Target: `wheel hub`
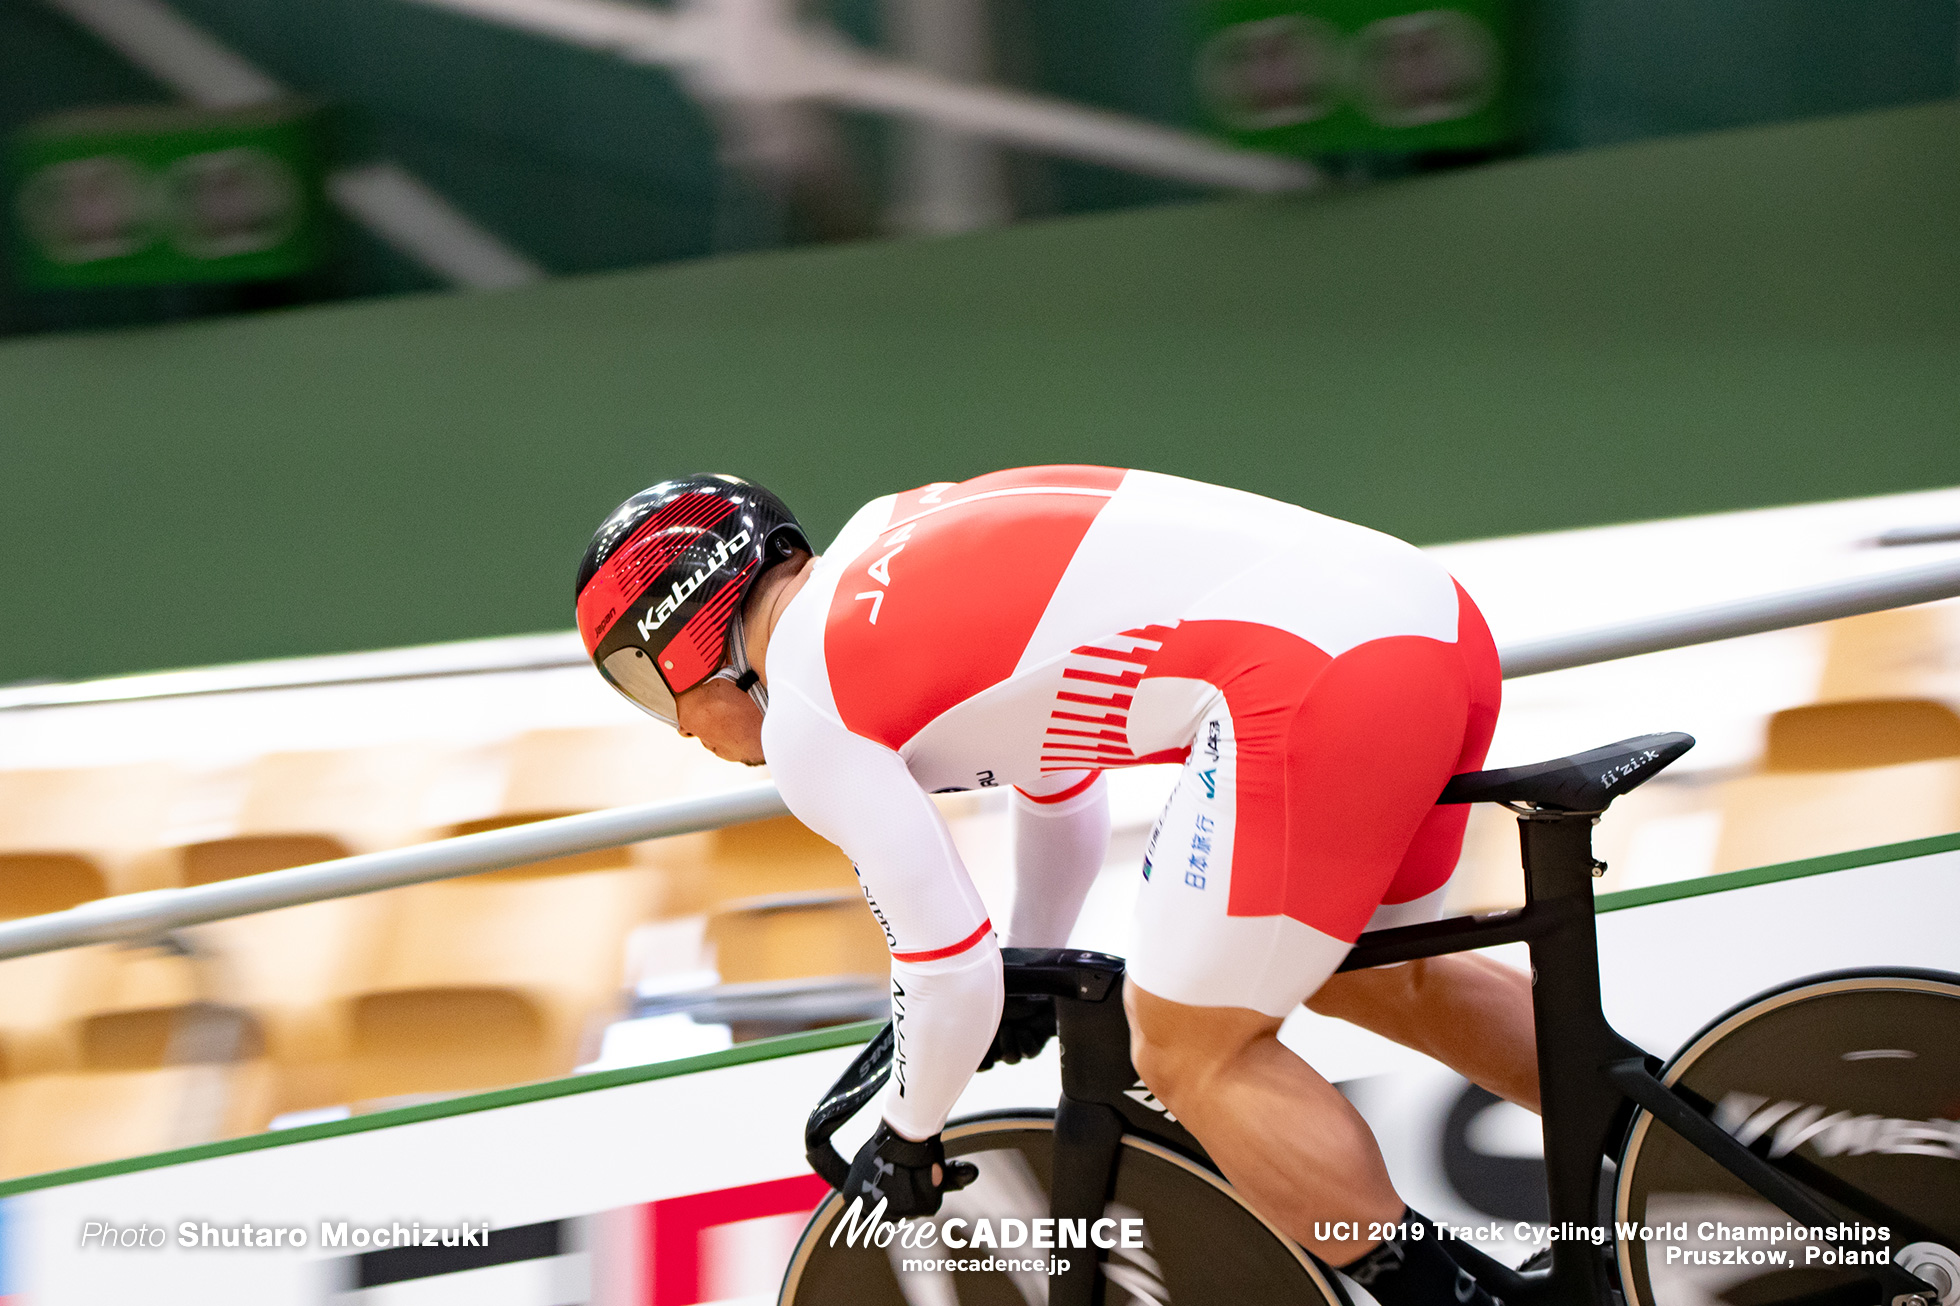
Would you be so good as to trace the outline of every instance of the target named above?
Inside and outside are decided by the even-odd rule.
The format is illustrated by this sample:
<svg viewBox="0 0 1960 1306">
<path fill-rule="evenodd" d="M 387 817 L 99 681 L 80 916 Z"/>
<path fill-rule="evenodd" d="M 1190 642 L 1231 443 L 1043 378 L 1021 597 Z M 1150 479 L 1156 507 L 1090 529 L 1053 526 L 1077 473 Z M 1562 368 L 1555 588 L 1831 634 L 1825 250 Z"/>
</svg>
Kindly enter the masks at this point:
<svg viewBox="0 0 1960 1306">
<path fill-rule="evenodd" d="M 1942 1245 L 1928 1242 L 1919 1242 L 1902 1247 L 1896 1257 L 1899 1266 L 1932 1286 L 1938 1294 L 1930 1306 L 1960 1306 L 1960 1254 Z"/>
</svg>

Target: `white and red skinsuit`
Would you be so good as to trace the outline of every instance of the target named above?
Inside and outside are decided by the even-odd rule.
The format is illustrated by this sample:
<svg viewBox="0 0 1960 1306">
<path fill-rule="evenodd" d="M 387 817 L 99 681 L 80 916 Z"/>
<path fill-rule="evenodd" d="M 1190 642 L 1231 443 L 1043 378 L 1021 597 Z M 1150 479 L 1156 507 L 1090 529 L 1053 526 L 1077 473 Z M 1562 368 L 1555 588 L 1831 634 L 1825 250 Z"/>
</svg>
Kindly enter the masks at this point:
<svg viewBox="0 0 1960 1306">
<path fill-rule="evenodd" d="M 994 930 L 929 794 L 1005 784 L 1017 787 L 1017 897 L 1007 945 L 1062 947 L 1108 842 L 1102 769 L 1175 760 L 1185 768 L 1149 843 L 1129 973 L 1146 991 L 1177 1002 L 1285 1014 L 1327 979 L 1362 928 L 1429 918 L 1460 851 L 1466 808 L 1433 803 L 1451 774 L 1480 766 L 1496 720 L 1500 673 L 1484 620 L 1446 571 L 1415 548 L 1380 533 L 1252 494 L 1142 471 L 1060 465 L 1012 470 L 877 499 L 853 516 L 776 624 L 767 656 L 770 703 L 762 734 L 765 755 L 790 810 L 850 856 L 892 951 L 893 1005 L 901 1039 L 883 1115 L 898 1132 L 917 1139 L 936 1132 L 991 1041 L 1003 998 Z"/>
</svg>

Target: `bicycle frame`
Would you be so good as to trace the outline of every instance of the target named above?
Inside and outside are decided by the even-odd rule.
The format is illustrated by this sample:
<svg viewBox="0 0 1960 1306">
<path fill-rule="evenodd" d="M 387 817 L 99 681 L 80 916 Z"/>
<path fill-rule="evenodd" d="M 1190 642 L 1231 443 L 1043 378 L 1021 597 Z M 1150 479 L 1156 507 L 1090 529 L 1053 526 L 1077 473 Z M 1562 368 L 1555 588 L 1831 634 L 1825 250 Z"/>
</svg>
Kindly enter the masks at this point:
<svg viewBox="0 0 1960 1306">
<path fill-rule="evenodd" d="M 1611 1029 L 1601 1003 L 1592 882 L 1597 868 L 1590 835 L 1599 813 L 1519 808 L 1527 905 L 1517 910 L 1364 933 L 1339 969 L 1360 969 L 1521 941 L 1530 947 L 1550 1222 L 1586 1228 L 1596 1224 L 1600 1164 L 1625 1136 L 1637 1106 L 1647 1112 L 1803 1225 L 1838 1224 L 1818 1190 L 1862 1217 L 1898 1225 L 1899 1216 L 1865 1194 L 1837 1190 L 1792 1156 L 1774 1165 L 1738 1142 L 1708 1117 L 1708 1104 L 1663 1084 L 1656 1074 L 1662 1063 Z M 1055 998 L 1062 1058 L 1062 1091 L 1055 1122 L 1052 1209 L 1058 1219 L 1099 1219 L 1110 1194 L 1121 1137 L 1134 1133 L 1210 1165 L 1200 1143 L 1158 1103 L 1134 1071 L 1121 995 L 1123 959 L 1084 951 L 1005 949 L 1007 993 Z M 1550 1269 L 1521 1273 L 1460 1242 L 1453 1247 L 1493 1292 L 1511 1306 L 1613 1306 L 1607 1259 L 1589 1240 L 1553 1241 Z M 889 1026 L 853 1063 L 812 1115 L 805 1137 L 812 1166 L 840 1190 L 849 1166 L 828 1143 L 837 1127 L 875 1094 L 892 1051 Z M 1883 1306 L 1929 1306 L 1939 1298 L 1933 1288 L 1893 1263 L 1868 1267 Z M 1068 1272 L 1050 1281 L 1049 1306 L 1096 1306 L 1099 1279 L 1096 1259 L 1077 1256 Z"/>
<path fill-rule="evenodd" d="M 1708 1104 L 1670 1088 L 1657 1077 L 1661 1062 L 1611 1029 L 1601 1001 L 1592 878 L 1604 866 L 1594 858 L 1590 832 L 1600 813 L 1518 809 L 1527 906 L 1516 910 L 1363 934 L 1339 970 L 1353 970 L 1519 941 L 1530 947 L 1549 1216 L 1552 1226 L 1587 1227 L 1596 1224 L 1600 1165 L 1626 1134 L 1636 1107 L 1643 1108 L 1741 1181 L 1804 1225 L 1821 1226 L 1840 1222 L 1815 1191 L 1787 1173 L 1801 1165 L 1773 1165 L 1716 1125 L 1707 1114 Z M 1521 1306 L 1540 1301 L 1605 1306 L 1612 1300 L 1606 1262 L 1589 1241 L 1553 1241 L 1550 1273 L 1522 1274 L 1461 1243 L 1494 1295 Z M 1894 1264 L 1869 1267 L 1887 1306 L 1930 1306 L 1939 1296 L 1930 1286 Z M 1832 1195 L 1859 1214 L 1896 1224 L 1898 1214 L 1876 1207 L 1860 1209 L 1861 1194 L 1835 1191 Z"/>
</svg>

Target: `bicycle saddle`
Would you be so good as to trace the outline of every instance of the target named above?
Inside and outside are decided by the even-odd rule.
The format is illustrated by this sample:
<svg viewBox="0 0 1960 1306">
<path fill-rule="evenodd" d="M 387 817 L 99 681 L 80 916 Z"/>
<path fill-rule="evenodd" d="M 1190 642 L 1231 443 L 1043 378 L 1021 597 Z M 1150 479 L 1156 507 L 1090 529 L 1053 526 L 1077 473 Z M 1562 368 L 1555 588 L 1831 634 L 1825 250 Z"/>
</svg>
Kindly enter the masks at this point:
<svg viewBox="0 0 1960 1306">
<path fill-rule="evenodd" d="M 1450 780 L 1438 801 L 1442 803 L 1499 802 L 1569 812 L 1601 812 L 1615 798 L 1636 788 L 1693 747 L 1695 740 L 1685 733 L 1662 733 L 1633 738 L 1563 758 L 1523 766 L 1459 774 Z"/>
</svg>

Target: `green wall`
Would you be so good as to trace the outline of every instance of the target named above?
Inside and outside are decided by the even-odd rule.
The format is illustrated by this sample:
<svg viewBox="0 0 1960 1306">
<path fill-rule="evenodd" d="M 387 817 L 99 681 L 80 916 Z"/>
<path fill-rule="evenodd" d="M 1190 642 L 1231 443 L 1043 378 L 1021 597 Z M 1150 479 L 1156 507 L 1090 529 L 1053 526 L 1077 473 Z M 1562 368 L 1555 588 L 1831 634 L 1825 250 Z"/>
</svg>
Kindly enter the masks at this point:
<svg viewBox="0 0 1960 1306">
<path fill-rule="evenodd" d="M 979 236 L 762 254 L 556 282 L 497 295 L 412 297 L 122 333 L 26 339 L 0 346 L 0 679 L 85 674 L 568 627 L 573 568 L 588 533 L 619 498 L 653 479 L 692 468 L 734 469 L 774 485 L 824 534 L 865 497 L 1032 460 L 1096 460 L 1206 477 L 1291 499 L 1427 541 L 1960 483 L 1960 104 L 1947 104 L 1511 163 L 1320 198 L 1238 201 L 1044 222 Z M 1581 557 L 1546 585 L 1611 584 L 1614 560 Z"/>
<path fill-rule="evenodd" d="M 383 154 L 409 166 L 477 221 L 555 275 L 583 273 L 812 241 L 865 221 L 892 198 L 890 121 L 874 114 L 838 114 L 853 203 L 831 204 L 822 222 L 808 205 L 785 205 L 718 162 L 713 124 L 669 72 L 402 0 L 169 0 L 175 9 L 290 87 L 328 105 L 340 155 L 352 161 Z M 1960 5 L 1938 0 L 1519 0 L 1530 17 L 1531 152 L 1580 148 L 1937 100 L 1960 92 Z M 1000 81 L 1157 121 L 1190 126 L 1199 118 L 1190 72 L 1202 0 L 985 0 Z M 190 319 L 247 307 L 439 288 L 435 278 L 350 222 L 341 224 L 338 257 L 317 275 L 271 287 L 170 287 L 87 293 L 27 292 L 0 270 L 0 334 Z M 52 111 L 171 98 L 109 48 L 37 0 L 0 0 L 0 136 Z M 1023 219 L 1202 197 L 1192 188 L 1074 161 L 1008 150 L 1011 205 Z M 874 47 L 891 0 L 799 0 L 798 12 Z M 1351 174 L 1376 176 L 1439 164 L 1364 157 L 1338 163 Z"/>
</svg>

